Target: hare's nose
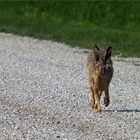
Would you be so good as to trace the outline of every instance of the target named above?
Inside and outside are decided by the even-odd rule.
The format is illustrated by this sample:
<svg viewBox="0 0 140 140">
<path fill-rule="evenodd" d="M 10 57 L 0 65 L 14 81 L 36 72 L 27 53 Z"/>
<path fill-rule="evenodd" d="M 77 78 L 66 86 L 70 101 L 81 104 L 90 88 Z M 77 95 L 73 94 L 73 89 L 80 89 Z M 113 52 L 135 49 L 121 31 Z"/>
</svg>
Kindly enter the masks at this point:
<svg viewBox="0 0 140 140">
<path fill-rule="evenodd" d="M 99 76 L 98 75 L 97 80 L 100 80 L 102 78 Z"/>
<path fill-rule="evenodd" d="M 103 76 L 105 72 L 105 69 L 102 69 L 101 72 L 102 77 Z"/>
</svg>

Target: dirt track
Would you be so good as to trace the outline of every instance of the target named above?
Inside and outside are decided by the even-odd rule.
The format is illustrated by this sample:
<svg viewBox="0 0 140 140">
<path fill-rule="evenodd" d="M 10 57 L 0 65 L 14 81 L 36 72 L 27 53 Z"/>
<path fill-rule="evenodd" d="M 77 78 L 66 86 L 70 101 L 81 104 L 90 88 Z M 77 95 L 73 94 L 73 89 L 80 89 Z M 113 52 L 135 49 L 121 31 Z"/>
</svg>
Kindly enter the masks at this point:
<svg viewBox="0 0 140 140">
<path fill-rule="evenodd" d="M 114 57 L 114 70 L 115 70 L 113 79 L 110 85 L 110 94 L 111 102 L 108 108 L 105 108 L 102 103 L 102 106 L 104 110 L 102 113 L 94 113 L 91 107 L 89 107 L 88 102 L 87 89 L 88 83 L 85 70 L 85 62 L 87 54 L 82 50 L 71 48 L 65 45 L 49 41 L 40 41 L 35 39 L 24 37 L 20 37 L 1 33 L 0 36 L 0 140 L 15 140 L 13 139 L 22 140 L 38 140 L 46 139 L 49 140 L 61 139 L 68 140 L 89 140 L 87 139 L 96 140 L 133 140 L 140 139 L 140 59 L 130 61 L 130 59 L 125 59 L 121 60 Z"/>
</svg>

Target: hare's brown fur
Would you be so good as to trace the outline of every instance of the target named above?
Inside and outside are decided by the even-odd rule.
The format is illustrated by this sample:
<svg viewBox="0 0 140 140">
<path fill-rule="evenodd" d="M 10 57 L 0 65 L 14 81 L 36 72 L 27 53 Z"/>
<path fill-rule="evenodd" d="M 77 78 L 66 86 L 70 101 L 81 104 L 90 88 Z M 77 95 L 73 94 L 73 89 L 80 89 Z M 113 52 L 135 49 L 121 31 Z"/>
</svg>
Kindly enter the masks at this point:
<svg viewBox="0 0 140 140">
<path fill-rule="evenodd" d="M 106 49 L 100 49 L 96 46 L 98 45 L 94 45 L 93 51 L 88 55 L 87 62 L 87 70 L 89 82 L 89 102 L 92 108 L 93 107 L 96 113 L 97 112 L 101 112 L 102 110 L 100 103 L 100 98 L 103 92 L 105 93 L 104 102 L 105 106 L 108 106 L 109 104 L 110 99 L 109 98 L 109 84 L 112 78 L 113 74 L 113 66 L 111 58 L 110 59 L 111 53 L 111 47 L 110 47 Z"/>
</svg>

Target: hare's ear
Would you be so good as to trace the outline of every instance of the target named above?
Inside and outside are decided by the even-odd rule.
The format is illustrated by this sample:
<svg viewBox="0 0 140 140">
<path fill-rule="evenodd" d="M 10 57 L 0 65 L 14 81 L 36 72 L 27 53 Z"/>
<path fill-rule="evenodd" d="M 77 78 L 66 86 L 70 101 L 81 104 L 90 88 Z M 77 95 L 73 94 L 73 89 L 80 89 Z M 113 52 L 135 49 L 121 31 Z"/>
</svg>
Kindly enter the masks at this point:
<svg viewBox="0 0 140 140">
<path fill-rule="evenodd" d="M 95 57 L 96 61 L 99 61 L 99 49 L 97 45 L 96 44 L 93 46 Z"/>
<path fill-rule="evenodd" d="M 111 57 L 111 53 L 112 47 L 108 47 L 106 50 L 105 62 Z"/>
</svg>

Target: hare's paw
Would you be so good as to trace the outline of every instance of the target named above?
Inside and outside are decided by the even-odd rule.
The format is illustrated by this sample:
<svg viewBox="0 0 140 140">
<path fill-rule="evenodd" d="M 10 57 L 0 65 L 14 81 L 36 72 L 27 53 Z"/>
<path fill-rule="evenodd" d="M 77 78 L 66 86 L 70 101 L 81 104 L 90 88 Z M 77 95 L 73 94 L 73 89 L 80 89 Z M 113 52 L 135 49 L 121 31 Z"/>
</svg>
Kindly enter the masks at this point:
<svg viewBox="0 0 140 140">
<path fill-rule="evenodd" d="M 89 104 L 93 109 L 95 104 L 95 103 L 94 99 L 89 99 Z"/>
<path fill-rule="evenodd" d="M 102 108 L 94 108 L 94 111 L 97 112 L 102 112 Z"/>
<path fill-rule="evenodd" d="M 110 101 L 109 98 L 104 97 L 104 103 L 106 107 L 108 106 Z"/>
<path fill-rule="evenodd" d="M 98 103 L 95 103 L 94 107 L 94 111 L 97 112 L 101 112 L 102 110 L 102 108 L 101 107 L 96 104 Z"/>
</svg>

